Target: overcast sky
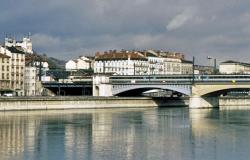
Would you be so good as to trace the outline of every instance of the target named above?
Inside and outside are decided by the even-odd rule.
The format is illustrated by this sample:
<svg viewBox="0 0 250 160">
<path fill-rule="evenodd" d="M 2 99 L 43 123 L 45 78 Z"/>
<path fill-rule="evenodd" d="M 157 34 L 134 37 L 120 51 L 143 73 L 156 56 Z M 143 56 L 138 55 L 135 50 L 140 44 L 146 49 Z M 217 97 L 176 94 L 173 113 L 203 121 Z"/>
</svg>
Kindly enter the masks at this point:
<svg viewBox="0 0 250 160">
<path fill-rule="evenodd" d="M 0 37 L 2 42 L 6 34 L 19 38 L 31 32 L 34 50 L 60 59 L 68 60 L 72 58 L 76 58 L 81 55 L 94 55 L 96 51 L 104 51 L 112 49 L 118 50 L 123 49 L 131 50 L 158 49 L 173 51 L 182 52 L 191 60 L 194 55 L 199 63 L 207 63 L 206 56 L 215 57 L 218 61 L 231 59 L 239 61 L 250 62 L 250 0 L 2 0 L 0 6 Z"/>
</svg>

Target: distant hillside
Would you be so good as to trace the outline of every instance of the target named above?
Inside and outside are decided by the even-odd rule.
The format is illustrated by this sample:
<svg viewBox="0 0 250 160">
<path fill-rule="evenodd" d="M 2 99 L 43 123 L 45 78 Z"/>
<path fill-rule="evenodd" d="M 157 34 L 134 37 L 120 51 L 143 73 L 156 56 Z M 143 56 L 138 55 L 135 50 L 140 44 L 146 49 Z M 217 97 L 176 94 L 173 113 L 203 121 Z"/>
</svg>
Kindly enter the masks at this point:
<svg viewBox="0 0 250 160">
<path fill-rule="evenodd" d="M 32 54 L 26 53 L 25 56 L 25 61 L 26 65 L 27 65 L 36 61 L 44 61 L 48 62 L 50 70 L 51 69 L 64 69 L 65 67 L 65 65 L 66 61 L 57 59 L 58 58 L 50 57 L 49 57 L 45 54 L 40 54 L 36 52 L 35 52 Z"/>
<path fill-rule="evenodd" d="M 47 61 L 49 65 L 49 68 L 52 69 L 64 69 L 65 67 L 65 65 L 66 61 L 57 59 L 53 57 L 49 57 L 48 56 Z"/>
</svg>

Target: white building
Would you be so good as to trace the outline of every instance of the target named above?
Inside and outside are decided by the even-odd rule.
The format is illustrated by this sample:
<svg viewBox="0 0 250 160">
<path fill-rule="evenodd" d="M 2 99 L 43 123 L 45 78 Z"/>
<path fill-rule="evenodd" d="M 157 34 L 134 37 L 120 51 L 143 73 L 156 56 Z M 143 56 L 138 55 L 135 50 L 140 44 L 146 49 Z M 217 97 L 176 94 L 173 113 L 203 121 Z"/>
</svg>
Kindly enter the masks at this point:
<svg viewBox="0 0 250 160">
<path fill-rule="evenodd" d="M 124 51 L 118 52 L 114 51 L 111 51 L 107 52 L 103 53 L 105 54 L 96 53 L 94 65 L 94 73 L 107 73 L 121 75 L 143 75 L 148 74 L 148 65 L 147 58 L 144 57 L 141 53 L 137 52 Z"/>
<path fill-rule="evenodd" d="M 156 52 L 152 50 L 147 50 L 149 51 L 144 51 L 144 56 L 147 57 L 149 65 L 148 72 L 148 74 L 153 75 L 160 74 L 164 74 L 165 70 L 165 62 L 166 58 L 159 55 L 159 53 L 156 53 Z"/>
<path fill-rule="evenodd" d="M 250 65 L 249 63 L 245 63 L 233 61 L 227 61 L 220 63 L 219 68 L 219 72 L 223 74 L 250 74 Z"/>
<path fill-rule="evenodd" d="M 79 58 L 74 60 L 68 60 L 70 61 L 66 62 L 65 67 L 65 69 L 69 71 L 72 70 L 86 69 L 90 69 L 91 67 L 91 60 L 88 58 L 84 56 L 80 56 Z"/>
<path fill-rule="evenodd" d="M 36 67 L 26 66 L 25 69 L 24 89 L 24 95 L 27 96 L 35 96 L 36 94 L 36 79 L 37 81 L 36 76 L 37 78 L 36 74 L 37 75 L 36 71 Z"/>
<path fill-rule="evenodd" d="M 192 62 L 184 60 L 184 55 L 180 53 L 165 52 L 159 51 L 149 50 L 141 52 L 139 51 L 122 51 L 118 52 L 114 50 L 115 51 L 104 52 L 103 54 L 97 53 L 96 56 L 94 66 L 94 73 L 109 73 L 121 75 L 147 75 L 170 74 L 192 74 L 193 70 Z"/>
<path fill-rule="evenodd" d="M 184 55 L 180 53 L 170 52 L 156 51 L 152 50 L 148 50 L 144 52 L 145 57 L 149 58 L 148 59 L 149 65 L 149 69 L 148 73 L 151 74 L 192 74 L 193 70 L 192 68 L 193 68 L 192 62 L 185 60 L 184 59 Z"/>
<path fill-rule="evenodd" d="M 22 41 L 17 41 L 13 38 L 5 38 L 5 46 L 8 47 L 20 47 L 24 52 L 28 53 L 33 54 L 33 50 L 32 43 L 31 39 L 28 37 L 23 37 Z"/>
</svg>

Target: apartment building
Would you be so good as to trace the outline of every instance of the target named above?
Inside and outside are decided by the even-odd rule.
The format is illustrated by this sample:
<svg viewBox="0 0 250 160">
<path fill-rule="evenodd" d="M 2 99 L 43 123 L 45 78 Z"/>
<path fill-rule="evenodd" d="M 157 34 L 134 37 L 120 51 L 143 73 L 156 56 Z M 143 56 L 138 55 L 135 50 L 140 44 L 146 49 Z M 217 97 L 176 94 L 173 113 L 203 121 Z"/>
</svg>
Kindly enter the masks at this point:
<svg viewBox="0 0 250 160">
<path fill-rule="evenodd" d="M 3 75 L 7 77 L 5 78 L 9 78 L 10 82 L 10 87 L 13 93 L 13 95 L 22 96 L 24 95 L 24 82 L 25 64 L 25 53 L 22 47 L 21 46 L 17 46 L 11 45 L 11 41 L 9 38 L 8 41 L 6 39 L 6 44 L 8 45 L 0 46 L 0 53 L 4 55 L 9 57 L 9 60 L 4 60 L 8 62 L 8 66 L 7 66 L 1 69 L 5 71 Z"/>
<path fill-rule="evenodd" d="M 0 95 L 2 95 L 6 93 L 11 92 L 11 87 L 10 70 L 10 56 L 8 56 L 0 52 L 0 74 L 1 72 L 0 77 Z"/>
<path fill-rule="evenodd" d="M 193 74 L 194 70 L 193 66 L 193 62 L 191 61 L 186 60 L 182 60 L 181 67 L 181 74 Z"/>
<path fill-rule="evenodd" d="M 123 50 L 121 51 L 111 50 L 103 53 L 97 52 L 95 57 L 94 68 L 94 73 L 108 73 L 120 75 L 147 75 L 170 74 L 192 74 L 193 71 L 192 66 L 193 68 L 192 62 L 186 61 L 184 55 L 180 53 L 176 53 L 159 51 L 150 50 L 142 51 L 127 51 Z"/>
<path fill-rule="evenodd" d="M 96 53 L 94 65 L 94 73 L 105 73 L 121 75 L 144 75 L 148 74 L 148 70 L 149 66 L 147 60 L 147 58 L 142 54 L 138 52 L 132 51 L 127 51 L 123 50 L 118 52 L 115 50 L 111 51 L 102 53 L 98 52 Z"/>
<path fill-rule="evenodd" d="M 219 68 L 219 72 L 223 74 L 250 74 L 250 64 L 248 63 L 239 62 L 230 60 L 229 61 L 225 61 L 221 63 L 220 62 Z"/>
</svg>

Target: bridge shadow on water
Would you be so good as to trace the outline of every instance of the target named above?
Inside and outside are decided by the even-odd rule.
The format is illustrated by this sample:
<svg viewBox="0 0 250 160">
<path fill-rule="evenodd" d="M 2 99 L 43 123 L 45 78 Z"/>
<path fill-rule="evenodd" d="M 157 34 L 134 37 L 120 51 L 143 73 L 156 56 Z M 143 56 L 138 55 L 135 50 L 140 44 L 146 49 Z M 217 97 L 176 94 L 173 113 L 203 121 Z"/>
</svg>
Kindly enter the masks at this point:
<svg viewBox="0 0 250 160">
<path fill-rule="evenodd" d="M 152 98 L 156 104 L 160 107 L 164 108 L 165 107 L 188 107 L 189 99 L 188 97 L 152 97 Z"/>
</svg>

